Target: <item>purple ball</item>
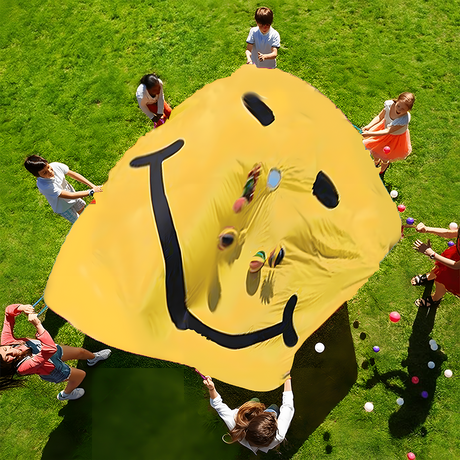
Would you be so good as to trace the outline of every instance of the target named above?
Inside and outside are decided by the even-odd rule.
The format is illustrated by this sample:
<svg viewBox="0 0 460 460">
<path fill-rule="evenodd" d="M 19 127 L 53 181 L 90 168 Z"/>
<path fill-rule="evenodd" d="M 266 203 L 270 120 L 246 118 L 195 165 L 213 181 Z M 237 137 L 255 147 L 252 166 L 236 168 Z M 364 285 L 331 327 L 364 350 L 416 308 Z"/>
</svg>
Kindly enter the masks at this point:
<svg viewBox="0 0 460 460">
<path fill-rule="evenodd" d="M 373 351 L 377 353 L 378 352 L 380 351 L 380 348 L 377 346 L 373 346 Z"/>
<path fill-rule="evenodd" d="M 409 225 L 415 224 L 414 223 L 414 218 L 410 217 L 406 219 L 406 223 Z"/>
<path fill-rule="evenodd" d="M 451 247 L 455 245 L 456 244 L 452 241 L 450 241 L 447 243 L 449 247 Z"/>
<path fill-rule="evenodd" d="M 421 394 L 422 398 L 426 399 L 427 397 L 428 399 L 428 392 L 426 391 L 422 391 Z"/>
</svg>

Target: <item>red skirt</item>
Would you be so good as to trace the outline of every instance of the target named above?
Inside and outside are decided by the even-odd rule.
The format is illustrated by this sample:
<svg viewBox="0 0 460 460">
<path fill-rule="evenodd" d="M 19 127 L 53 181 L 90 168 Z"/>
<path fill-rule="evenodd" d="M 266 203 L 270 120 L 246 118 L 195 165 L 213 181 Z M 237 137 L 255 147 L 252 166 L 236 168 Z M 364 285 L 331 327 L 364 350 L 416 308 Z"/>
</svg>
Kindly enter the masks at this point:
<svg viewBox="0 0 460 460">
<path fill-rule="evenodd" d="M 164 104 L 164 109 L 163 113 L 166 119 L 169 119 L 170 116 L 172 111 L 171 107 L 165 101 Z M 148 109 L 154 114 L 155 114 L 159 113 L 157 112 L 158 108 L 156 103 L 154 104 L 147 104 Z"/>
<path fill-rule="evenodd" d="M 456 296 L 460 297 L 460 270 L 452 269 L 448 267 L 437 261 L 436 260 L 435 265 L 434 272 L 436 276 L 436 281 L 444 285 L 447 290 Z M 460 260 L 460 256 L 455 245 L 445 250 L 441 255 L 451 260 L 456 261 Z"/>
<path fill-rule="evenodd" d="M 409 130 L 407 129 L 403 134 L 397 135 L 390 134 L 379 136 L 366 138 L 362 141 L 366 149 L 371 151 L 373 157 L 386 162 L 404 159 L 411 153 L 412 149 Z M 382 120 L 379 124 L 373 127 L 370 131 L 378 131 L 385 128 L 385 120 Z M 388 154 L 383 151 L 386 146 L 390 147 L 390 151 Z"/>
</svg>

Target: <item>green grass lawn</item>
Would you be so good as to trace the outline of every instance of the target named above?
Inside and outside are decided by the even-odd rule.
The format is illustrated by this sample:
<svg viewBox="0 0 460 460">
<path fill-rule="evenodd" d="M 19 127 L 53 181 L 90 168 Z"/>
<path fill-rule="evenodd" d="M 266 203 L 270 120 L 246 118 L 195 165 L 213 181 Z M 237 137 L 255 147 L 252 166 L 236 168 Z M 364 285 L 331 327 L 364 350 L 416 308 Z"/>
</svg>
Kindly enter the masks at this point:
<svg viewBox="0 0 460 460">
<path fill-rule="evenodd" d="M 65 163 L 95 183 L 103 183 L 124 152 L 153 127 L 136 105 L 135 92 L 142 75 L 155 70 L 164 82 L 166 99 L 174 108 L 206 84 L 229 75 L 245 63 L 245 42 L 258 3 L 252 1 L 160 0 L 132 2 L 121 0 L 13 1 L 0 0 L 0 143 L 2 150 L 0 225 L 0 313 L 10 303 L 32 303 L 42 295 L 52 266 L 70 227 L 66 220 L 56 216 L 36 188 L 34 179 L 21 165 L 29 153 Z M 412 275 L 430 270 L 430 260 L 411 249 L 416 232 L 406 229 L 406 236 L 381 263 L 381 268 L 319 335 L 327 340 L 338 337 L 330 331 L 340 325 L 348 360 L 336 363 L 310 353 L 313 337 L 302 356 L 310 357 L 293 372 L 295 400 L 313 406 L 293 423 L 290 443 L 266 458 L 319 459 L 404 459 L 410 450 L 421 460 L 460 459 L 460 361 L 458 300 L 448 293 L 437 312 L 418 311 L 413 302 L 424 290 L 409 286 Z M 402 217 L 412 216 L 430 226 L 443 227 L 459 219 L 460 147 L 459 136 L 460 1 L 449 1 L 277 0 L 267 3 L 275 12 L 274 28 L 282 35 L 277 67 L 312 84 L 333 101 L 356 126 L 367 124 L 382 108 L 384 101 L 408 90 L 416 94 L 410 127 L 413 152 L 407 160 L 393 165 L 386 174 L 386 187 L 400 192 L 396 202 L 408 206 Z M 250 458 L 238 445 L 227 446 L 219 439 L 226 429 L 210 408 L 199 376 L 188 367 L 115 351 L 111 359 L 88 373 L 84 386 L 89 394 L 79 403 L 60 403 L 55 394 L 64 387 L 48 384 L 33 375 L 22 388 L 0 394 L 0 459 L 55 459 L 144 458 L 173 459 Z M 96 349 L 105 346 L 90 339 L 50 311 L 43 323 L 59 343 Z M 311 383 L 326 368 L 330 391 L 349 383 L 342 400 L 323 401 L 322 409 L 312 403 L 322 396 Z M 430 397 L 423 401 L 409 377 L 415 373 L 423 377 Z M 246 394 L 222 384 L 218 387 L 237 405 Z M 16 328 L 18 336 L 33 334 L 30 325 L 21 317 Z M 432 237 L 432 245 L 438 253 L 447 247 L 443 239 Z M 389 323 L 388 314 L 395 309 L 403 316 L 398 324 Z M 366 401 L 373 401 L 375 410 L 367 414 L 362 407 Z M 433 353 L 427 344 L 434 337 L 440 349 Z M 449 380 L 442 373 L 449 367 L 455 375 Z M 437 364 L 432 372 L 425 365 L 430 359 Z M 337 378 L 358 372 L 351 381 Z M 407 402 L 400 408 L 395 402 L 399 396 Z M 382 351 L 374 353 L 371 346 L 378 345 Z M 299 427 L 309 425 L 302 435 Z"/>
</svg>

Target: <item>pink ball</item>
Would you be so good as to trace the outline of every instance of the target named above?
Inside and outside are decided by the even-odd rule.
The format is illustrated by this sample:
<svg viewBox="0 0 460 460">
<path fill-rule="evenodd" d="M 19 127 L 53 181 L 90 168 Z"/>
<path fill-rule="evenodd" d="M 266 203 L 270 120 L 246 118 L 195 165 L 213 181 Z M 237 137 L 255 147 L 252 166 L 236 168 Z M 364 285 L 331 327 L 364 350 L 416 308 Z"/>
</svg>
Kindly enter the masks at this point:
<svg viewBox="0 0 460 460">
<path fill-rule="evenodd" d="M 391 150 L 389 146 L 385 146 L 383 149 L 383 151 L 385 154 L 389 154 Z"/>
<path fill-rule="evenodd" d="M 404 212 L 406 208 L 407 207 L 403 204 L 401 204 L 397 206 L 398 211 L 400 212 Z"/>
<path fill-rule="evenodd" d="M 395 311 L 389 314 L 390 321 L 393 321 L 391 322 L 396 323 L 400 321 L 401 317 L 399 313 Z"/>
<path fill-rule="evenodd" d="M 410 460 L 415 460 L 416 458 L 415 454 L 411 452 L 410 452 L 407 454 L 407 458 Z"/>
<path fill-rule="evenodd" d="M 411 380 L 413 384 L 418 384 L 419 382 L 419 378 L 417 376 L 413 376 Z"/>
</svg>

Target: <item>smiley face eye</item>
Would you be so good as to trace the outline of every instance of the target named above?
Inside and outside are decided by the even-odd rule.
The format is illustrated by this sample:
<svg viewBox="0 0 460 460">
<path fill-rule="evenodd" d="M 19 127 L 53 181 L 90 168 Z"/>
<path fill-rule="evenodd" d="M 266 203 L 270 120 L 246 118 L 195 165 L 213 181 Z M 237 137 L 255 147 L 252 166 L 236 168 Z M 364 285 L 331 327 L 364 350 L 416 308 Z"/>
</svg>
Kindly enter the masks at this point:
<svg viewBox="0 0 460 460">
<path fill-rule="evenodd" d="M 220 240 L 221 244 L 223 247 L 227 247 L 231 245 L 234 241 L 234 239 L 233 235 L 227 234 L 223 234 L 225 235 L 221 235 Z"/>
<path fill-rule="evenodd" d="M 335 208 L 339 203 L 339 196 L 337 190 L 332 181 L 326 174 L 321 171 L 317 175 L 316 179 L 313 185 L 312 192 L 322 204 L 326 207 L 330 209 Z"/>
<path fill-rule="evenodd" d="M 233 228 L 229 227 L 224 230 L 219 236 L 218 241 L 218 248 L 221 250 L 227 249 L 228 247 L 232 246 L 235 241 L 237 237 L 237 231 Z"/>
</svg>

